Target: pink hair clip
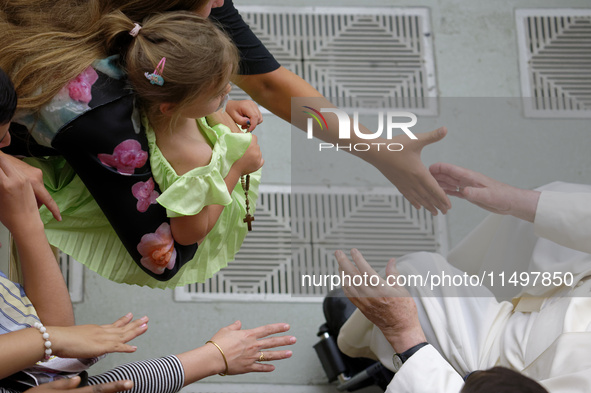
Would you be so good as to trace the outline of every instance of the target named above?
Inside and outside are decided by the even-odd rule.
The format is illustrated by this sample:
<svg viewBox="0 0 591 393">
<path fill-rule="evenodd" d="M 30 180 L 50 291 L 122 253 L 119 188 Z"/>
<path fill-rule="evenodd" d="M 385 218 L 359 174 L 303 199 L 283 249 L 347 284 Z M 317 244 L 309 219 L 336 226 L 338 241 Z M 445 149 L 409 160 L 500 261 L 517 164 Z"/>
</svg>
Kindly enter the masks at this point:
<svg viewBox="0 0 591 393">
<path fill-rule="evenodd" d="M 129 30 L 129 35 L 130 35 L 135 38 L 138 34 L 141 28 L 141 27 L 138 23 L 134 23 L 134 27 L 130 32 Z"/>
<path fill-rule="evenodd" d="M 164 84 L 164 80 L 162 76 L 163 71 L 166 60 L 166 59 L 167 58 L 163 57 L 158 64 L 155 69 L 153 73 L 144 72 L 145 77 L 149 80 L 151 84 L 155 84 L 156 85 L 161 86 Z"/>
</svg>

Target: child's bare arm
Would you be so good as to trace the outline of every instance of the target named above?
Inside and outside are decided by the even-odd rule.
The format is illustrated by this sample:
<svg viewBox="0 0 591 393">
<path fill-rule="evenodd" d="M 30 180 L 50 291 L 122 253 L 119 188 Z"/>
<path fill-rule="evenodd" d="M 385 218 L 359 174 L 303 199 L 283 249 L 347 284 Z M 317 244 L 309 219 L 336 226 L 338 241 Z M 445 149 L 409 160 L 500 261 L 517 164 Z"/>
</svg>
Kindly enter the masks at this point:
<svg viewBox="0 0 591 393">
<path fill-rule="evenodd" d="M 176 217 L 171 219 L 171 228 L 174 239 L 181 244 L 188 244 L 199 243 L 212 229 L 222 213 L 224 206 L 218 205 L 208 205 L 201 210 L 198 214 L 192 216 Z M 236 186 L 241 176 L 255 171 L 261 168 L 264 162 L 256 136 L 253 134 L 251 143 L 249 147 L 241 158 L 235 162 L 224 180 L 229 193 L 231 194 Z"/>
<path fill-rule="evenodd" d="M 214 126 L 218 124 L 223 124 L 229 127 L 232 132 L 237 133 L 243 132 L 237 125 L 233 118 L 225 111 L 221 110 L 213 113 L 207 116 L 206 117 L 207 121 L 210 126 Z"/>
</svg>

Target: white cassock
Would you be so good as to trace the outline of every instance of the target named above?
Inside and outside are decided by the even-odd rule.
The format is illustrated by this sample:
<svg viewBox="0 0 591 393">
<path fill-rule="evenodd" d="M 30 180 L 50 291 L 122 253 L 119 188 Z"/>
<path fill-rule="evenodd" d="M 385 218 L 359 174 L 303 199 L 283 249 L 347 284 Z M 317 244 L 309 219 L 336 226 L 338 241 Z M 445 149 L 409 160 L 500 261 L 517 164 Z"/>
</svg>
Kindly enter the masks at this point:
<svg viewBox="0 0 591 393">
<path fill-rule="evenodd" d="M 488 287 L 465 285 L 407 287 L 416 301 L 419 317 L 429 343 L 413 355 L 395 375 L 388 387 L 387 393 L 421 392 L 430 393 L 457 393 L 463 385 L 463 377 L 470 372 L 500 366 L 510 367 L 538 381 L 552 393 L 591 392 L 591 258 L 591 186 L 557 183 L 542 187 L 534 224 L 510 216 L 490 215 L 455 248 L 450 253 L 447 260 L 441 255 L 430 253 L 414 253 L 399 259 L 397 265 L 401 275 L 420 275 L 424 277 L 462 276 L 465 272 L 483 277 Z M 378 358 L 387 368 L 392 368 L 393 350 L 380 331 L 357 310 L 342 328 L 338 340 L 339 347 L 346 355 Z M 553 286 L 559 278 L 573 279 L 572 286 Z M 514 271 L 518 286 L 508 283 Z M 549 281 L 536 273 L 548 272 Z M 530 284 L 537 275 L 536 286 Z"/>
</svg>

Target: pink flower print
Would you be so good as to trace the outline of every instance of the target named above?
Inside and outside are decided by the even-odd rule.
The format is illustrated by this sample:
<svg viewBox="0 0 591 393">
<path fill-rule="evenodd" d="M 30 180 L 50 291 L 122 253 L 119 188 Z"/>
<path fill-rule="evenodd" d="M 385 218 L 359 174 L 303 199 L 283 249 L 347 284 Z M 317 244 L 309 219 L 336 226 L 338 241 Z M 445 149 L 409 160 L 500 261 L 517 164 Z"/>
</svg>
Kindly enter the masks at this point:
<svg viewBox="0 0 591 393">
<path fill-rule="evenodd" d="M 146 211 L 151 204 L 157 204 L 156 200 L 160 193 L 154 190 L 155 184 L 152 177 L 148 181 L 144 182 L 138 182 L 132 186 L 132 193 L 135 198 L 138 199 L 137 206 L 137 210 L 142 213 Z"/>
<path fill-rule="evenodd" d="M 136 248 L 142 256 L 140 261 L 143 266 L 149 270 L 157 274 L 162 274 L 165 269 L 173 269 L 176 259 L 176 251 L 174 248 L 174 243 L 169 223 L 162 223 L 154 233 L 145 234 Z"/>
<path fill-rule="evenodd" d="M 137 140 L 129 139 L 122 142 L 117 146 L 115 148 L 112 155 L 108 154 L 98 154 L 98 158 L 104 165 L 116 168 L 120 174 L 129 175 L 133 174 L 136 168 L 141 168 L 146 162 L 149 154 L 141 149 L 141 145 Z"/>
<path fill-rule="evenodd" d="M 75 78 L 68 83 L 67 88 L 71 99 L 87 104 L 91 101 L 92 97 L 91 92 L 92 85 L 98 80 L 98 75 L 94 69 L 90 66 Z"/>
</svg>

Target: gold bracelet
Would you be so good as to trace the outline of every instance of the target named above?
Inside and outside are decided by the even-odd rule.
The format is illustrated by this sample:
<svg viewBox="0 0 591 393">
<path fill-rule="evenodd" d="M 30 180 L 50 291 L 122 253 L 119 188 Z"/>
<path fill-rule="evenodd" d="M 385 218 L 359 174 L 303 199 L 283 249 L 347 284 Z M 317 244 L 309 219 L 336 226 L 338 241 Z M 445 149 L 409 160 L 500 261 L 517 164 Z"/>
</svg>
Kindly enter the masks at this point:
<svg viewBox="0 0 591 393">
<path fill-rule="evenodd" d="M 218 344 L 213 341 L 210 340 L 206 342 L 206 344 L 209 343 L 213 344 L 220 352 L 222 356 L 226 367 L 225 372 L 221 373 L 218 374 L 221 376 L 225 376 L 227 375 L 229 370 L 227 360 L 224 353 L 222 349 Z"/>
</svg>

